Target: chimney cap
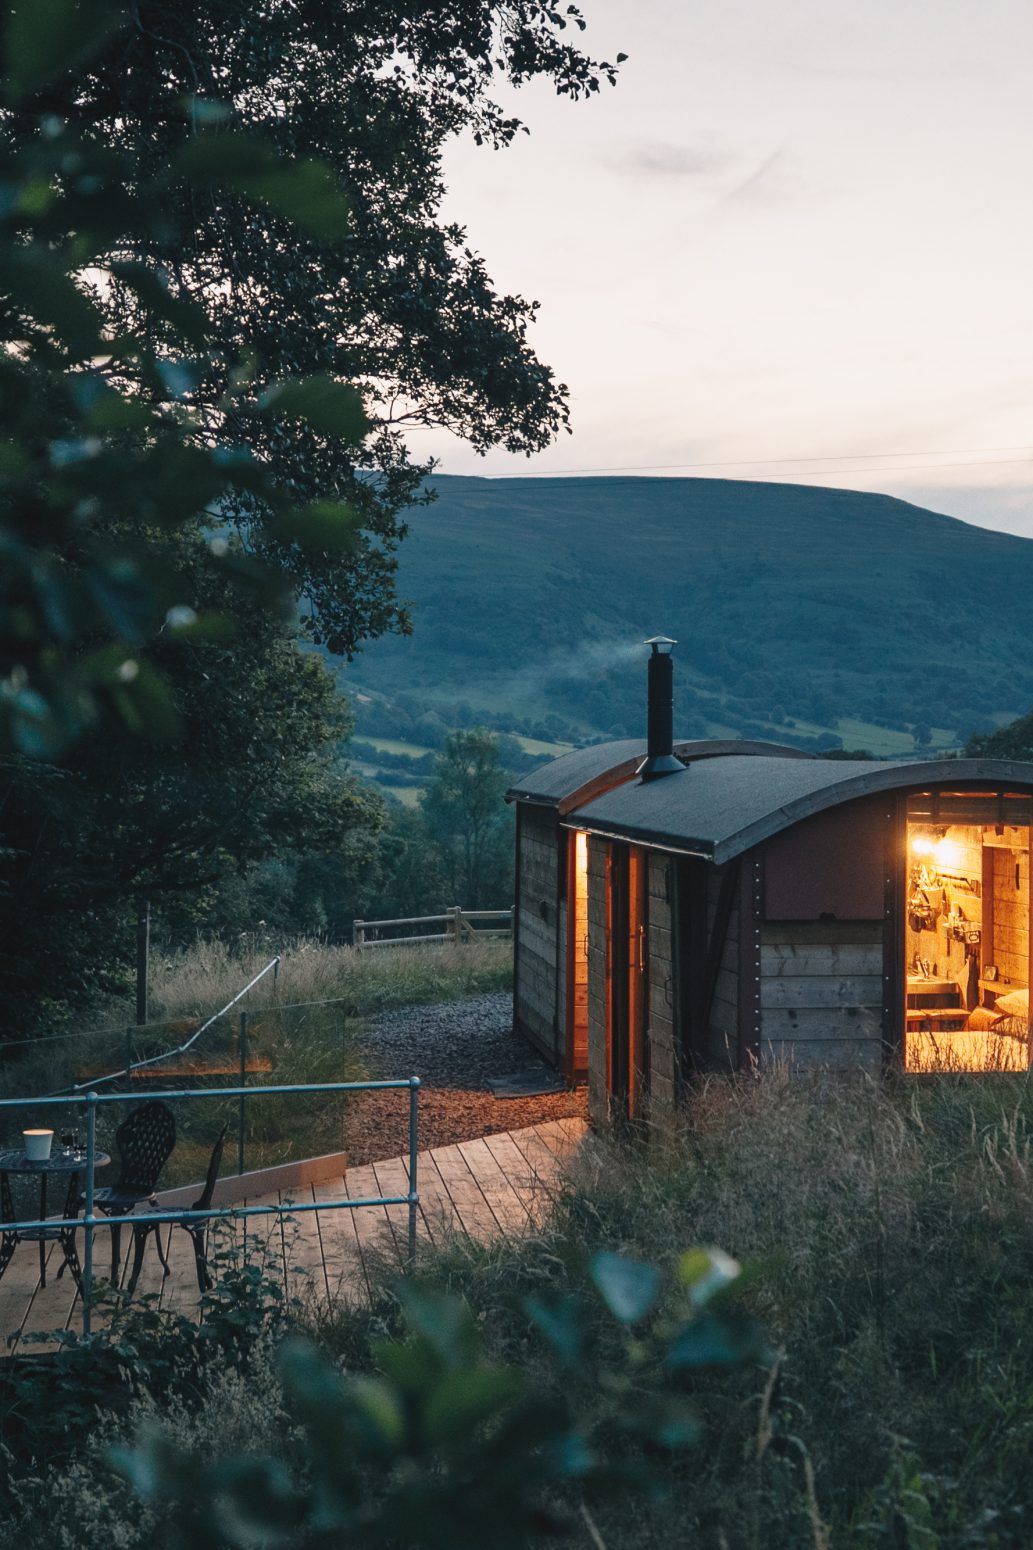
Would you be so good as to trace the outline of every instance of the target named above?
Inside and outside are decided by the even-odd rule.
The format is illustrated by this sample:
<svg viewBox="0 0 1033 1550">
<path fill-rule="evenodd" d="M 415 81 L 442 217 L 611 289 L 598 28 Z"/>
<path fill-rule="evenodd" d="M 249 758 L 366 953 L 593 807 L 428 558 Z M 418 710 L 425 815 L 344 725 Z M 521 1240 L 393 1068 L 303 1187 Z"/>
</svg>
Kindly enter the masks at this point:
<svg viewBox="0 0 1033 1550">
<path fill-rule="evenodd" d="M 654 654 L 668 654 L 673 647 L 677 644 L 677 641 L 669 637 L 659 635 L 647 639 L 642 643 L 651 646 Z M 667 648 L 666 653 L 663 648 Z"/>
</svg>

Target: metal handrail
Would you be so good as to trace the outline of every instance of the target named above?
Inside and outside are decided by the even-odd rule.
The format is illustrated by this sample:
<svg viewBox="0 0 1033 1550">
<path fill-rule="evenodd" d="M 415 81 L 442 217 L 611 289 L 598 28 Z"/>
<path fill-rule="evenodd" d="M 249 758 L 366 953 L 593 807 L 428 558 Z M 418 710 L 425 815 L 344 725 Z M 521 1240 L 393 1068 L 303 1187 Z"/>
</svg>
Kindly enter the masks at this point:
<svg viewBox="0 0 1033 1550">
<path fill-rule="evenodd" d="M 276 1215 L 280 1216 L 314 1210 L 357 1209 L 364 1206 L 406 1205 L 408 1209 L 408 1253 L 410 1261 L 415 1257 L 419 1198 L 417 1173 L 419 1077 L 334 1083 L 310 1083 L 253 1088 L 183 1089 L 152 1093 L 148 1101 L 174 1101 L 201 1099 L 388 1090 L 409 1090 L 409 1189 L 407 1195 L 349 1198 L 328 1202 L 301 1202 L 285 1205 L 212 1208 L 200 1211 L 178 1209 L 132 1214 L 122 1220 L 135 1228 L 139 1225 Z M 124 1094 L 101 1094 L 91 1091 L 80 1096 L 46 1095 L 38 1098 L 0 1099 L 0 1111 L 30 1108 L 86 1106 L 85 1193 L 84 1216 L 19 1220 L 0 1223 L 1 1230 L 15 1232 L 84 1228 L 85 1236 L 82 1275 L 83 1335 L 86 1340 L 92 1335 L 93 1237 L 96 1227 L 111 1227 L 112 1218 L 94 1214 L 94 1172 L 96 1164 L 96 1115 L 100 1105 L 125 1102 Z"/>
<path fill-rule="evenodd" d="M 99 1077 L 89 1078 L 86 1082 L 69 1084 L 56 1092 L 53 1096 L 65 1092 L 78 1093 L 87 1088 L 124 1078 L 134 1071 L 157 1065 L 187 1051 L 205 1031 L 221 1018 L 238 1002 L 270 971 L 277 972 L 281 959 L 278 954 L 239 992 L 217 1012 L 210 1017 L 182 1044 L 161 1054 L 136 1061 L 131 1060 L 116 1070 Z"/>
</svg>

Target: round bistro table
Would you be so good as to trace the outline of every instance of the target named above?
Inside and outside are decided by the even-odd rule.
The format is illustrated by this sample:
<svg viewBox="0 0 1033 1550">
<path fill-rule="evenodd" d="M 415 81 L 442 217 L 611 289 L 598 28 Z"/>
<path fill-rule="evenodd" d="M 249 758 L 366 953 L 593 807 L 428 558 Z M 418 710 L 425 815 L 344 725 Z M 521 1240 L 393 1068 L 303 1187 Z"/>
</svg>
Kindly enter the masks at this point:
<svg viewBox="0 0 1033 1550">
<path fill-rule="evenodd" d="M 53 1151 L 48 1158 L 40 1161 L 29 1159 L 23 1149 L 2 1149 L 0 1155 L 0 1278 L 4 1273 L 20 1241 L 36 1241 L 39 1245 L 40 1285 L 46 1286 L 46 1243 L 56 1240 L 61 1244 L 63 1263 L 68 1265 L 77 1283 L 81 1285 L 81 1273 L 75 1242 L 75 1229 L 71 1227 L 21 1230 L 14 1225 L 17 1221 L 8 1175 L 38 1175 L 40 1179 L 39 1221 L 45 1220 L 47 1213 L 47 1181 L 51 1174 L 68 1176 L 68 1185 L 62 1217 L 69 1220 L 78 1216 L 81 1193 L 79 1177 L 86 1170 L 86 1150 Z M 94 1169 L 108 1165 L 111 1155 L 99 1151 L 95 1153 Z"/>
</svg>

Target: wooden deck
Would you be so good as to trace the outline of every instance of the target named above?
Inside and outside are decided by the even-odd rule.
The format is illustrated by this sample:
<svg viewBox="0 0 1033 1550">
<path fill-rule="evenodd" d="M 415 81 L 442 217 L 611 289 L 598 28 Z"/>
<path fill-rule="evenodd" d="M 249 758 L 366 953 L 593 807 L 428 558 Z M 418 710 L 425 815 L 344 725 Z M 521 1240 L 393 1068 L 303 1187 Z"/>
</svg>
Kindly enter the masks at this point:
<svg viewBox="0 0 1033 1550">
<path fill-rule="evenodd" d="M 457 1233 L 479 1241 L 525 1235 L 542 1225 L 561 1166 L 578 1148 L 587 1128 L 583 1120 L 569 1118 L 420 1152 L 417 1179 L 420 1201 L 417 1233 L 423 1241 L 440 1242 Z M 332 1211 L 304 1211 L 290 1218 L 250 1218 L 245 1245 L 241 1223 L 221 1225 L 222 1242 L 232 1253 L 265 1262 L 268 1271 L 283 1278 L 288 1294 L 312 1302 L 364 1300 L 376 1266 L 402 1263 L 407 1248 L 408 1208 L 399 1204 Z M 69 1274 L 55 1279 L 61 1251 L 50 1244 L 46 1287 L 39 1284 L 37 1245 L 20 1244 L 0 1284 L 0 1351 L 41 1351 L 48 1346 L 24 1336 L 81 1328 L 81 1304 Z M 405 1194 L 408 1187 L 408 1157 L 348 1169 L 342 1177 L 240 1203 L 250 1206 Z M 136 1295 L 153 1294 L 161 1306 L 194 1317 L 200 1312 L 192 1245 L 185 1231 L 170 1225 L 162 1233 L 172 1273 L 164 1279 L 153 1242 L 149 1243 Z M 104 1228 L 96 1233 L 94 1250 L 99 1290 L 110 1271 L 110 1233 Z M 132 1247 L 132 1233 L 124 1229 L 119 1285 L 127 1279 Z"/>
</svg>

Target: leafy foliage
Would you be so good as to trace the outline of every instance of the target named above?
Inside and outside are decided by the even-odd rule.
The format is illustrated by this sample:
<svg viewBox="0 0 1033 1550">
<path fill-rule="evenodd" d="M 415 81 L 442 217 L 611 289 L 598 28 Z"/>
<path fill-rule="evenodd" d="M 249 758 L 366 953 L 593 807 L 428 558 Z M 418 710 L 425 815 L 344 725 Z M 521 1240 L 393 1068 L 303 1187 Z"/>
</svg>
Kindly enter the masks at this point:
<svg viewBox="0 0 1033 1550">
<path fill-rule="evenodd" d="M 290 419 L 308 416 L 323 428 L 344 395 L 349 413 L 334 420 L 337 437 L 361 438 L 366 429 L 352 390 L 329 383 L 263 381 L 263 398 L 256 398 L 257 356 L 242 360 L 237 344 L 217 340 L 210 309 L 177 289 L 150 249 L 190 241 L 175 202 L 239 196 L 256 224 L 274 218 L 338 241 L 347 227 L 348 203 L 326 169 L 296 162 L 245 134 L 220 134 L 200 127 L 186 100 L 168 101 L 164 110 L 181 125 L 180 146 L 143 169 L 81 90 L 84 76 L 105 50 L 125 47 L 127 10 L 111 6 L 91 18 L 72 0 L 10 10 L 5 37 L 7 135 L 0 153 L 0 339 L 0 412 L 5 436 L 0 453 L 0 535 L 5 561 L 0 603 L 0 733 L 8 749 L 37 758 L 58 755 L 87 726 L 103 718 L 163 740 L 181 732 L 180 710 L 154 663 L 154 640 L 213 638 L 224 633 L 232 610 L 204 612 L 197 582 L 221 583 L 225 601 L 283 590 L 283 581 L 260 569 L 227 537 L 204 538 L 218 510 L 247 495 L 280 542 L 300 551 L 316 542 L 326 563 L 356 543 L 357 519 L 346 505 L 322 506 L 316 524 L 246 447 L 213 447 L 213 428 L 198 404 L 197 385 L 218 362 L 223 390 L 207 407 L 226 426 L 277 427 L 276 396 L 286 399 Z M 193 570 L 179 565 L 175 537 L 195 539 Z M 133 306 L 116 319 L 109 304 L 114 295 L 133 297 Z"/>
<path fill-rule="evenodd" d="M 570 98 L 586 97 L 615 76 L 615 66 L 590 59 L 572 41 L 584 24 L 576 8 L 493 0 L 348 0 L 334 7 L 234 0 L 212 7 L 186 0 L 160 0 L 134 12 L 134 25 L 94 47 L 87 69 L 48 87 L 49 112 L 73 106 L 132 167 L 141 187 L 164 174 L 163 220 L 119 236 L 119 254 L 163 275 L 168 301 L 121 275 L 95 297 L 114 330 L 161 336 L 179 309 L 200 308 L 212 346 L 194 374 L 191 400 L 207 430 L 229 445 L 246 447 L 297 504 L 314 507 L 345 502 L 361 516 L 361 529 L 346 557 L 292 541 L 295 535 L 264 522 L 268 492 L 239 484 L 221 504 L 254 553 L 271 562 L 304 597 L 307 627 L 336 654 L 352 654 L 364 639 L 408 624 L 390 592 L 402 511 L 419 496 L 424 469 L 410 465 L 403 435 L 410 424 L 444 425 L 480 449 L 538 450 L 566 423 L 566 392 L 528 346 L 534 304 L 496 291 L 461 227 L 441 221 L 441 148 L 459 132 L 502 147 L 523 127 L 492 100 L 495 80 L 520 84 L 542 77 Z M 248 363 L 246 388 L 237 388 L 235 360 L 241 351 Z M 363 414 L 339 383 L 362 384 Z M 342 193 L 350 207 L 347 227 L 339 219 Z"/>
<path fill-rule="evenodd" d="M 292 1469 L 285 1458 L 200 1458 L 180 1451 L 157 1429 L 118 1456 L 119 1465 L 144 1499 L 159 1507 L 180 1542 L 221 1549 L 262 1542 L 290 1546 L 319 1542 L 365 1546 L 480 1547 L 489 1542 L 505 1550 L 521 1550 L 543 1533 L 570 1529 L 573 1501 L 656 1488 L 663 1460 L 696 1441 L 699 1423 L 686 1391 L 687 1372 L 719 1364 L 738 1366 L 771 1359 L 756 1326 L 727 1309 L 718 1284 L 708 1278 L 711 1256 L 702 1253 L 691 1261 L 699 1273 L 611 1367 L 608 1359 L 591 1373 L 597 1401 L 581 1416 L 564 1400 L 536 1394 L 517 1370 L 486 1360 L 477 1323 L 462 1301 L 408 1281 L 397 1289 L 406 1327 L 402 1338 L 382 1339 L 373 1346 L 374 1373 L 340 1373 L 308 1344 L 287 1344 L 280 1357 L 287 1407 L 303 1429 L 304 1442 Z M 654 1266 L 621 1265 L 612 1255 L 595 1275 L 609 1310 L 622 1320 L 628 1286 L 648 1284 L 649 1296 L 637 1303 L 642 1319 L 655 1308 L 662 1278 Z M 575 1299 L 549 1310 L 529 1304 L 528 1312 L 560 1365 L 573 1360 Z M 691 1361 L 672 1354 L 705 1316 L 719 1337 L 700 1337 Z M 733 1282 L 739 1270 L 725 1258 L 725 1281 Z"/>
<path fill-rule="evenodd" d="M 498 907 L 511 891 L 513 837 L 511 817 L 502 802 L 509 781 L 500 761 L 498 740 L 491 732 L 472 730 L 450 733 L 435 761 L 435 775 L 420 799 L 421 812 L 429 834 L 431 848 L 438 854 L 441 869 L 452 894 L 452 902 L 462 902 L 467 908 Z"/>
</svg>

